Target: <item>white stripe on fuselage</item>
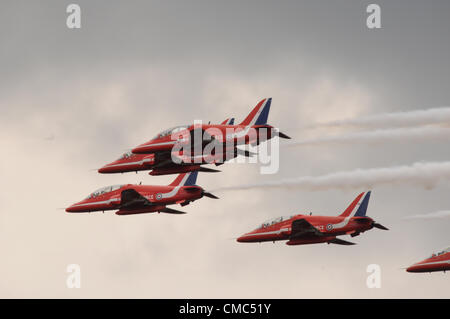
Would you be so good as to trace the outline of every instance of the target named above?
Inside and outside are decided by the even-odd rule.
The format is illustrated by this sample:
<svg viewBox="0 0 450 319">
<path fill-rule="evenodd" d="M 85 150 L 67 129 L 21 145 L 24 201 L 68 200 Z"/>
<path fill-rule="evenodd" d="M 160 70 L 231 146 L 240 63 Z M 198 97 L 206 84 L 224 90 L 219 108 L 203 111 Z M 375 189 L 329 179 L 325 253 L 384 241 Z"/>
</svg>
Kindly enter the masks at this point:
<svg viewBox="0 0 450 319">
<path fill-rule="evenodd" d="M 73 205 L 70 207 L 79 207 L 92 205 L 109 204 L 116 201 L 120 201 L 120 198 L 113 198 L 104 201 L 92 202 L 80 204 Z"/>
<path fill-rule="evenodd" d="M 419 263 L 412 266 L 422 266 L 426 265 L 441 264 L 450 264 L 450 260 L 443 260 L 441 261 L 430 262 L 424 263 Z"/>
<path fill-rule="evenodd" d="M 281 228 L 281 229 L 274 231 L 265 232 L 261 233 L 262 232 L 258 233 L 248 234 L 244 235 L 244 237 L 248 237 L 262 235 L 279 234 L 282 232 L 287 231 L 289 231 L 289 228 Z"/>
<path fill-rule="evenodd" d="M 170 141 L 168 142 L 164 142 L 153 144 L 149 144 L 140 146 L 137 148 L 147 148 L 155 146 L 169 145 L 177 143 L 177 141 Z"/>
<path fill-rule="evenodd" d="M 367 194 L 366 192 L 361 198 L 361 201 L 357 203 L 353 209 L 347 217 L 341 222 L 336 224 L 331 224 L 333 225 L 333 229 L 345 227 L 349 222 L 351 218 L 355 215 L 357 210 L 358 210 L 364 199 Z"/>
<path fill-rule="evenodd" d="M 334 230 L 335 229 L 342 228 L 346 226 L 349 223 L 350 219 L 354 216 L 350 215 L 349 216 L 345 218 L 342 222 L 336 224 L 332 224 Z"/>
<path fill-rule="evenodd" d="M 150 144 L 143 146 L 145 147 L 156 146 L 165 145 L 174 144 L 178 141 L 171 141 L 167 142 L 163 142 L 154 144 Z"/>
<path fill-rule="evenodd" d="M 190 173 L 189 173 L 185 175 L 179 185 L 173 188 L 170 192 L 161 194 L 161 198 L 169 198 L 175 196 L 178 192 L 181 187 L 184 186 L 185 183 L 187 179 L 190 175 Z"/>
<path fill-rule="evenodd" d="M 140 165 L 145 163 L 146 162 L 150 162 L 153 160 L 149 159 L 143 159 L 143 160 L 135 162 L 122 163 L 116 164 L 111 164 L 106 166 L 107 168 L 112 167 L 116 167 L 130 165 L 136 165 L 134 164 Z"/>
</svg>

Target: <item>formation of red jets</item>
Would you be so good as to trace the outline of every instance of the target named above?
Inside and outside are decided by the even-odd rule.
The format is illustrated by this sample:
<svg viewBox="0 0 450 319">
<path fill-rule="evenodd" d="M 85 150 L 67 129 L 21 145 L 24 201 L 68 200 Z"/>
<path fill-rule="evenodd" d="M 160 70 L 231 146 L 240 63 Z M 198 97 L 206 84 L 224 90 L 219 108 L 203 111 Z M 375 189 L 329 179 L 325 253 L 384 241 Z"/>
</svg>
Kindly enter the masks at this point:
<svg viewBox="0 0 450 319">
<path fill-rule="evenodd" d="M 114 210 L 117 215 L 152 213 L 184 214 L 183 211 L 167 207 L 171 205 L 185 206 L 203 197 L 219 198 L 196 185 L 198 172 L 220 172 L 204 166 L 210 164 L 218 166 L 239 155 L 250 156 L 255 155 L 237 146 L 249 144 L 254 146 L 277 136 L 281 138 L 291 138 L 267 123 L 272 98 L 261 100 L 243 121 L 235 126 L 233 117 L 218 124 L 207 124 L 197 123 L 173 127 L 158 134 L 151 140 L 136 147 L 124 154 L 118 159 L 100 168 L 98 173 L 122 173 L 149 170 L 151 175 L 179 174 L 173 182 L 167 186 L 126 184 L 105 187 L 93 192 L 86 198 L 68 207 L 66 211 L 70 213 L 77 213 Z M 387 228 L 366 215 L 371 191 L 360 193 L 347 208 L 338 216 L 301 215 L 282 216 L 261 224 L 258 228 L 237 238 L 237 242 L 248 243 L 285 240 L 287 245 L 299 245 L 321 243 L 344 245 L 353 245 L 355 244 L 337 237 L 344 235 L 357 236 L 364 232 L 373 228 L 387 230 Z M 407 272 L 429 272 L 450 270 L 450 247 L 432 256 L 407 268 Z"/>
</svg>

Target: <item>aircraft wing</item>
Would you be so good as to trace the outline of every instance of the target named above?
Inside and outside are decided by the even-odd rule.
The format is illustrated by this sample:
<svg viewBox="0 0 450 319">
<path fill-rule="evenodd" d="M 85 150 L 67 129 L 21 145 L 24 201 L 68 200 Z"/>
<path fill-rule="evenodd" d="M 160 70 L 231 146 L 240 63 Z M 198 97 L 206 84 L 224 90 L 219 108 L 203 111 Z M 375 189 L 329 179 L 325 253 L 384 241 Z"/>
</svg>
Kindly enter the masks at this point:
<svg viewBox="0 0 450 319">
<path fill-rule="evenodd" d="M 170 168 L 174 166 L 174 164 L 172 160 L 171 159 L 167 159 L 165 160 L 160 162 L 152 167 L 152 169 L 153 169 Z"/>
<path fill-rule="evenodd" d="M 329 243 L 341 245 L 355 245 L 355 243 L 346 241 L 341 239 L 336 238 L 328 242 Z"/>
<path fill-rule="evenodd" d="M 186 214 L 186 212 L 181 211 L 165 207 L 165 208 L 160 210 L 160 212 L 162 212 L 172 214 Z"/>
<path fill-rule="evenodd" d="M 128 210 L 145 207 L 152 206 L 153 204 L 146 198 L 140 194 L 140 193 L 133 189 L 127 189 L 121 192 L 121 210 Z"/>
<path fill-rule="evenodd" d="M 290 239 L 298 239 L 304 237 L 309 237 L 322 236 L 322 233 L 305 219 L 297 219 L 292 222 L 292 225 Z"/>
</svg>

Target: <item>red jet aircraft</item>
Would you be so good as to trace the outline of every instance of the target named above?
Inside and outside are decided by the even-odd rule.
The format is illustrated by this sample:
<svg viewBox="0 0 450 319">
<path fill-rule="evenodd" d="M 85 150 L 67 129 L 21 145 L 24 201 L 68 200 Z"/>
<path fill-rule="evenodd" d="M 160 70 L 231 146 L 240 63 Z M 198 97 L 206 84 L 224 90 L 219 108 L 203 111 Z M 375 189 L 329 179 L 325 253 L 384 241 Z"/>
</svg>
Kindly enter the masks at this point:
<svg viewBox="0 0 450 319">
<path fill-rule="evenodd" d="M 115 161 L 104 166 L 97 171 L 100 173 L 115 173 L 136 172 L 144 170 L 152 170 L 149 175 L 163 175 L 196 171 L 209 172 L 219 172 L 219 170 L 203 167 L 199 165 L 178 165 L 173 162 L 173 165 L 169 162 L 172 154 L 169 152 L 157 152 L 149 154 L 135 154 L 130 151 L 128 151 Z M 234 125 L 234 118 L 228 118 L 220 124 L 223 125 Z"/>
<path fill-rule="evenodd" d="M 117 210 L 116 215 L 125 215 L 146 213 L 159 212 L 174 214 L 184 214 L 184 212 L 173 209 L 167 207 L 167 205 L 180 204 L 184 206 L 204 196 L 217 199 L 213 194 L 206 192 L 201 187 L 196 185 L 196 181 L 198 172 L 180 174 L 169 186 L 158 186 L 134 185 L 130 184 L 105 187 L 92 193 L 85 199 L 67 208 L 65 212 L 74 213 L 79 213 L 96 211 Z"/>
<path fill-rule="evenodd" d="M 412 272 L 416 273 L 421 272 L 429 272 L 444 271 L 450 270 L 450 247 L 449 247 L 437 253 L 433 253 L 430 257 L 411 266 L 406 269 L 407 272 Z"/>
<path fill-rule="evenodd" d="M 194 171 L 217 172 L 216 170 L 200 166 L 206 164 L 212 164 L 221 165 L 225 161 L 239 155 L 250 156 L 255 154 L 237 148 L 237 145 L 249 144 L 256 145 L 275 136 L 283 138 L 289 138 L 288 136 L 278 131 L 272 126 L 267 124 L 267 121 L 271 103 L 271 97 L 259 102 L 245 120 L 238 125 L 234 125 L 234 119 L 227 120 L 220 124 L 198 124 L 179 126 L 165 130 L 149 141 L 137 147 L 117 160 L 99 169 L 99 173 L 116 173 L 151 169 L 150 175 L 162 175 Z M 204 149 L 209 145 L 209 153 Z"/>
<path fill-rule="evenodd" d="M 366 213 L 371 192 L 370 191 L 359 194 L 346 210 L 340 215 L 336 217 L 326 216 L 296 215 L 285 217 L 280 217 L 264 223 L 255 230 L 245 234 L 237 239 L 238 242 L 255 242 L 287 240 L 287 245 L 298 245 L 320 243 L 328 243 L 344 245 L 351 245 L 355 244 L 335 237 L 337 236 L 344 235 L 356 236 L 365 231 L 372 229 L 373 227 L 386 230 L 387 228 L 375 222 L 371 218 L 366 216 Z"/>
</svg>

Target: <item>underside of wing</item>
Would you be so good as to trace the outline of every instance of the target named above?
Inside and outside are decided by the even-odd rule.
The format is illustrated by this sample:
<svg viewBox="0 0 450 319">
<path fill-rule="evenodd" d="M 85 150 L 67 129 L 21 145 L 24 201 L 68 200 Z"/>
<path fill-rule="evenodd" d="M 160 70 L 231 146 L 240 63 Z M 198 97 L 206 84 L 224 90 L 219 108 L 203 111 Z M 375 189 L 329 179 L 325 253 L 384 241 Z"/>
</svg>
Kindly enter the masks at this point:
<svg viewBox="0 0 450 319">
<path fill-rule="evenodd" d="M 121 192 L 121 210 L 129 210 L 141 208 L 150 206 L 154 205 L 151 202 L 134 189 L 127 189 Z"/>
<path fill-rule="evenodd" d="M 170 158 L 162 160 L 152 167 L 152 169 L 170 168 L 173 168 L 177 166 L 172 160 L 173 159 Z"/>
<path fill-rule="evenodd" d="M 165 207 L 166 208 L 164 208 L 159 211 L 163 213 L 176 214 L 186 214 L 186 212 L 181 211 Z"/>
<path fill-rule="evenodd" d="M 290 239 L 298 239 L 302 238 L 319 237 L 323 235 L 320 231 L 308 222 L 307 220 L 303 219 L 297 219 L 292 222 L 292 226 Z"/>
<path fill-rule="evenodd" d="M 157 168 L 169 166 L 174 164 L 172 160 L 172 150 L 163 150 L 165 151 L 161 151 L 155 152 L 155 165 L 153 165 L 153 168 Z"/>
<path fill-rule="evenodd" d="M 327 243 L 342 245 L 355 245 L 355 243 L 346 241 L 341 239 L 336 238 L 332 240 Z"/>
</svg>

